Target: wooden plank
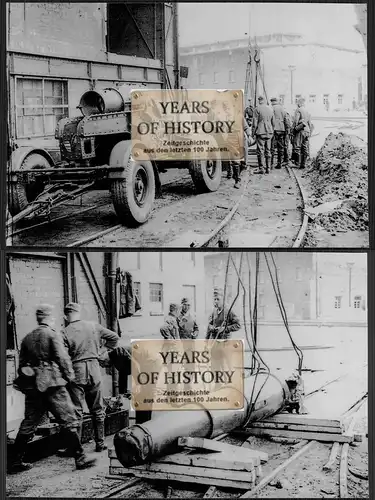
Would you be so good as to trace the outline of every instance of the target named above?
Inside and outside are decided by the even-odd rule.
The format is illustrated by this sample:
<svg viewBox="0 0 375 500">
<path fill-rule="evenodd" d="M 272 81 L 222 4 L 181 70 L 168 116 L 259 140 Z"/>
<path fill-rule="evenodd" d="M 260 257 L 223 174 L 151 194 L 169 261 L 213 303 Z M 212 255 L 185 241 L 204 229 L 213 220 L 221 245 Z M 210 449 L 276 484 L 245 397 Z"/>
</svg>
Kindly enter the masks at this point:
<svg viewBox="0 0 375 500">
<path fill-rule="evenodd" d="M 340 476 L 339 474 L 340 482 L 340 498 L 348 498 L 347 480 L 348 460 L 348 455 L 349 445 L 348 443 L 344 443 L 342 447 L 341 457 L 340 464 Z"/>
<path fill-rule="evenodd" d="M 142 482 L 140 478 L 133 478 L 128 480 L 124 485 L 124 483 L 112 489 L 108 489 L 103 493 L 95 496 L 95 498 L 101 499 L 108 498 L 109 494 L 111 496 L 118 493 L 124 491 L 122 490 L 127 490 L 132 487 Z"/>
<path fill-rule="evenodd" d="M 134 469 L 131 474 L 143 479 L 173 481 L 185 483 L 189 483 L 213 485 L 225 488 L 243 489 L 247 489 L 252 486 L 252 482 L 248 481 L 246 482 L 234 480 L 229 480 L 220 478 L 200 477 L 171 473 L 150 471 L 146 470 L 138 470 Z M 110 467 L 110 474 L 117 475 L 123 475 L 123 468 Z"/>
<path fill-rule="evenodd" d="M 274 470 L 266 477 L 261 481 L 259 483 L 256 487 L 247 492 L 238 498 L 250 498 L 254 497 L 257 493 L 271 482 L 279 473 L 290 465 L 294 461 L 311 448 L 315 443 L 315 441 L 310 441 L 308 444 L 298 451 Z"/>
<path fill-rule="evenodd" d="M 247 428 L 247 429 L 235 431 L 235 434 L 241 435 L 267 437 L 265 436 L 274 437 L 279 437 L 289 439 L 303 439 L 314 440 L 322 442 L 332 442 L 349 443 L 354 440 L 354 436 L 348 436 L 344 435 L 313 432 L 306 432 L 290 431 L 278 429 L 265 429 Z"/>
<path fill-rule="evenodd" d="M 256 428 L 283 429 L 292 431 L 315 432 L 327 433 L 342 434 L 343 431 L 341 427 L 340 428 L 324 426 L 314 426 L 299 424 L 295 425 L 295 424 L 282 423 L 260 422 L 254 422 L 251 426 L 251 428 Z"/>
<path fill-rule="evenodd" d="M 216 496 L 217 488 L 214 486 L 210 486 L 210 487 L 206 492 L 203 497 L 204 499 L 207 498 L 214 498 L 212 497 Z"/>
<path fill-rule="evenodd" d="M 338 442 L 334 442 L 332 446 L 328 462 L 323 466 L 323 470 L 332 470 L 334 464 L 335 464 L 337 456 L 339 450 L 339 446 L 340 446 Z"/>
<path fill-rule="evenodd" d="M 181 437 L 178 441 L 179 446 L 186 446 L 191 448 L 195 448 L 221 452 L 221 451 L 229 453 L 230 452 L 234 452 L 238 457 L 241 456 L 241 459 L 244 455 L 244 450 L 247 456 L 259 456 L 261 462 L 268 462 L 268 456 L 266 453 L 259 451 L 246 449 L 246 452 L 243 448 L 234 445 L 230 445 L 226 443 L 222 443 L 208 439 L 202 438 Z"/>
<path fill-rule="evenodd" d="M 260 465 L 259 457 L 250 457 L 245 460 L 241 459 L 241 456 L 237 461 L 234 456 L 228 458 L 228 454 L 224 452 L 219 453 L 214 452 L 207 454 L 176 454 L 163 457 L 156 462 L 159 463 L 163 463 L 212 468 L 219 469 L 250 471 L 254 469 L 254 466 Z"/>
<path fill-rule="evenodd" d="M 261 421 L 264 423 L 276 423 L 297 424 L 313 426 L 319 426 L 339 428 L 341 429 L 341 421 L 334 419 L 322 419 L 300 416 L 302 415 L 290 414 L 278 414 Z"/>
</svg>

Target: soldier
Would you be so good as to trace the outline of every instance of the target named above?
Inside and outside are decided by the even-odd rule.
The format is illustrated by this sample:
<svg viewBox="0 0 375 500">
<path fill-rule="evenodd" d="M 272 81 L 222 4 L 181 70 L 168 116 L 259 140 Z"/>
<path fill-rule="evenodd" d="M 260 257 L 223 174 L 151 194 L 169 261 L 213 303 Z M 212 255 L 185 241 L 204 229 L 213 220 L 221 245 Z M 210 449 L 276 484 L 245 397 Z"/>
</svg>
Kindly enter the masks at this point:
<svg viewBox="0 0 375 500">
<path fill-rule="evenodd" d="M 101 345 L 104 341 L 106 349 L 114 349 L 118 343 L 118 334 L 103 327 L 99 323 L 81 320 L 81 306 L 76 303 L 70 303 L 65 306 L 64 311 L 68 325 L 62 333 L 64 343 L 72 360 L 75 376 L 75 380 L 70 389 L 72 400 L 76 407 L 80 418 L 80 425 L 79 432 L 82 432 L 84 402 L 86 402 L 92 417 L 96 447 L 96 452 L 100 452 L 108 448 L 104 445 L 104 425 L 105 415 L 102 391 L 102 379 L 99 361 Z M 69 455 L 69 449 L 64 451 Z"/>
<path fill-rule="evenodd" d="M 293 125 L 293 144 L 294 156 L 296 165 L 303 169 L 305 168 L 307 160 L 309 156 L 309 141 L 313 128 L 311 121 L 311 114 L 304 108 L 305 100 L 301 97 L 297 103 L 297 108 L 294 116 Z"/>
<path fill-rule="evenodd" d="M 263 96 L 258 96 L 259 105 L 255 108 L 252 127 L 253 133 L 256 137 L 257 146 L 258 162 L 259 169 L 255 173 L 263 174 L 264 172 L 269 174 L 271 159 L 271 145 L 274 129 L 274 117 L 273 110 L 266 104 L 265 104 Z"/>
<path fill-rule="evenodd" d="M 274 115 L 274 132 L 272 152 L 272 160 L 277 151 L 277 163 L 276 168 L 280 170 L 283 161 L 284 161 L 284 165 L 289 163 L 288 146 L 287 138 L 289 134 L 290 130 L 290 124 L 287 113 L 284 108 L 279 102 L 277 98 L 272 98 L 271 101 L 272 106 Z"/>
<path fill-rule="evenodd" d="M 250 138 L 250 129 L 244 117 L 243 121 L 244 123 L 244 148 L 245 156 L 243 162 L 239 161 L 233 160 L 229 163 L 228 173 L 227 178 L 230 179 L 232 175 L 232 169 L 233 171 L 233 177 L 235 181 L 234 189 L 240 189 L 241 179 L 241 169 L 245 170 L 247 168 L 248 156 L 248 150 Z"/>
<path fill-rule="evenodd" d="M 195 319 L 190 312 L 191 305 L 189 298 L 183 298 L 181 301 L 181 308 L 179 313 L 177 317 L 177 322 L 179 330 L 179 334 L 181 339 L 196 339 L 199 333 L 199 329 Z"/>
<path fill-rule="evenodd" d="M 14 455 L 8 466 L 8 473 L 15 473 L 30 469 L 32 466 L 23 462 L 27 444 L 33 437 L 42 417 L 49 410 L 62 426 L 72 451 L 77 469 L 84 469 L 94 465 L 97 460 L 88 458 L 84 453 L 77 430 L 79 425 L 77 414 L 66 386 L 74 382 L 74 373 L 71 361 L 64 347 L 60 337 L 53 327 L 55 322 L 53 306 L 45 304 L 39 306 L 36 311 L 37 328 L 23 338 L 20 349 L 19 366 L 19 376 L 15 383 L 25 395 L 25 417 L 20 426 L 14 445 Z"/>
<path fill-rule="evenodd" d="M 248 105 L 245 109 L 245 118 L 248 125 L 251 129 L 252 123 L 254 112 L 254 108 L 252 105 L 252 99 L 250 96 L 248 100 Z"/>
<path fill-rule="evenodd" d="M 172 302 L 169 307 L 169 314 L 165 319 L 164 323 L 160 329 L 160 332 L 163 338 L 167 340 L 173 340 L 180 339 L 178 323 L 177 324 L 178 305 Z"/>
</svg>

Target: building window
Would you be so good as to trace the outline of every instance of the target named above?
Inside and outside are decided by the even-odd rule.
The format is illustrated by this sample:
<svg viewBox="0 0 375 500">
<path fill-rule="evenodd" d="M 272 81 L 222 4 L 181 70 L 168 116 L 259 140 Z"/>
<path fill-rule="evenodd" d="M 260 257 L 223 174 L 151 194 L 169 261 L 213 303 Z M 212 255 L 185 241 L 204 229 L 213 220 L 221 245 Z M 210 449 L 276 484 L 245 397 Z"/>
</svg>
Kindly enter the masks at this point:
<svg viewBox="0 0 375 500">
<path fill-rule="evenodd" d="M 265 315 L 265 306 L 260 306 L 258 309 L 258 318 L 263 319 L 264 319 Z"/>
<path fill-rule="evenodd" d="M 214 84 L 218 83 L 218 72 L 214 72 L 213 77 L 213 83 L 216 83 Z"/>
<path fill-rule="evenodd" d="M 323 104 L 326 105 L 328 104 L 329 98 L 329 94 L 324 94 L 323 97 Z"/>
<path fill-rule="evenodd" d="M 296 105 L 298 101 L 302 96 L 300 94 L 296 94 L 295 99 L 295 103 Z"/>
<path fill-rule="evenodd" d="M 338 94 L 338 98 L 337 99 L 338 105 L 342 105 L 343 103 L 343 94 Z"/>
<path fill-rule="evenodd" d="M 195 266 L 196 262 L 195 252 L 190 252 L 190 256 L 191 260 L 192 261 L 194 266 Z"/>
<path fill-rule="evenodd" d="M 301 281 L 302 279 L 302 274 L 301 269 L 302 268 L 298 267 L 296 269 L 296 279 L 297 281 Z"/>
<path fill-rule="evenodd" d="M 199 85 L 203 85 L 204 83 L 203 74 L 201 73 L 199 73 Z"/>
<path fill-rule="evenodd" d="M 16 83 L 16 126 L 18 138 L 45 137 L 54 135 L 56 126 L 59 120 L 68 116 L 68 101 L 67 82 L 59 80 L 17 78 Z"/>
<path fill-rule="evenodd" d="M 263 307 L 265 305 L 264 302 L 264 293 L 260 293 L 259 296 L 259 304 L 257 304 L 261 307 Z"/>
<path fill-rule="evenodd" d="M 355 296 L 354 299 L 354 308 L 356 309 L 360 309 L 361 305 L 362 297 L 360 296 Z"/>
<path fill-rule="evenodd" d="M 229 72 L 229 83 L 234 83 L 235 81 L 235 77 L 234 72 L 235 71 L 231 70 Z"/>
<path fill-rule="evenodd" d="M 150 283 L 149 287 L 150 291 L 150 313 L 153 314 L 163 314 L 163 285 L 159 283 Z"/>
<path fill-rule="evenodd" d="M 283 105 L 284 105 L 285 99 L 285 95 L 280 95 L 279 98 L 280 104 Z"/>
<path fill-rule="evenodd" d="M 341 309 L 341 307 L 342 297 L 340 296 L 336 296 L 335 299 L 334 308 L 337 309 Z"/>
<path fill-rule="evenodd" d="M 139 282 L 133 282 L 133 286 L 135 297 L 136 295 L 139 301 L 141 305 L 142 304 L 141 289 L 141 283 Z M 137 311 L 138 316 L 140 313 L 140 311 Z"/>
<path fill-rule="evenodd" d="M 196 289 L 195 285 L 183 285 L 183 297 L 185 297 L 189 299 L 191 304 L 191 310 L 196 313 Z"/>
<path fill-rule="evenodd" d="M 314 94 L 310 94 L 309 97 L 309 103 L 315 103 L 316 101 L 316 95 Z"/>
</svg>

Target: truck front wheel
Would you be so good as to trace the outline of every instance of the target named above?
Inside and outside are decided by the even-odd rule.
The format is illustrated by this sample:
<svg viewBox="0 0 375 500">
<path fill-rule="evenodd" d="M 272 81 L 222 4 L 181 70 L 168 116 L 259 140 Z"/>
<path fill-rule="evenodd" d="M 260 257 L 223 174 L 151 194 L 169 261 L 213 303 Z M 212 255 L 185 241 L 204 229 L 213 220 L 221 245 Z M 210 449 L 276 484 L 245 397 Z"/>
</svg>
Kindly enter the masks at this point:
<svg viewBox="0 0 375 500">
<path fill-rule="evenodd" d="M 190 165 L 190 171 L 192 179 L 196 188 L 199 193 L 210 192 L 216 191 L 219 187 L 221 182 L 222 170 L 222 163 L 220 159 L 215 159 L 211 160 L 193 160 Z"/>
<path fill-rule="evenodd" d="M 124 166 L 123 179 L 113 180 L 111 184 L 111 191 L 113 204 L 116 212 L 121 222 L 129 226 L 136 226 L 145 223 L 149 217 L 152 210 L 155 198 L 155 177 L 151 161 L 133 161 L 130 154 L 131 150 L 131 141 L 121 141 L 113 148 L 110 158 L 110 166 Z"/>
</svg>

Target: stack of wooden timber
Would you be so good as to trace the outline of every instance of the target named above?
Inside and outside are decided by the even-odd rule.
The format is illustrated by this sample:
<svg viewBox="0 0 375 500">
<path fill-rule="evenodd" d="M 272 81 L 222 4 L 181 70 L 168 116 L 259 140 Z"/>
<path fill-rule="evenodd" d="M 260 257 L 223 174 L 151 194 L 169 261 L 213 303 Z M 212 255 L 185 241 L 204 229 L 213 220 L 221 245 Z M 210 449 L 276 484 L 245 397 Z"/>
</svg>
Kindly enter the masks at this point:
<svg viewBox="0 0 375 500">
<path fill-rule="evenodd" d="M 323 442 L 351 443 L 355 437 L 343 433 L 343 428 L 340 420 L 312 418 L 307 416 L 294 414 L 278 414 L 259 422 L 254 422 L 250 427 L 240 430 L 235 431 L 236 434 L 243 434 L 248 436 L 271 437 L 290 439 L 313 440 Z"/>
<path fill-rule="evenodd" d="M 230 488 L 247 490 L 253 486 L 262 473 L 261 464 L 268 461 L 268 455 L 262 452 L 236 446 L 209 439 L 185 437 L 179 439 L 179 445 L 184 448 L 181 452 L 159 458 L 154 462 L 125 469 L 118 460 L 114 449 L 109 449 L 110 466 L 109 471 L 111 475 L 131 475 L 145 479 L 183 482 Z"/>
</svg>

